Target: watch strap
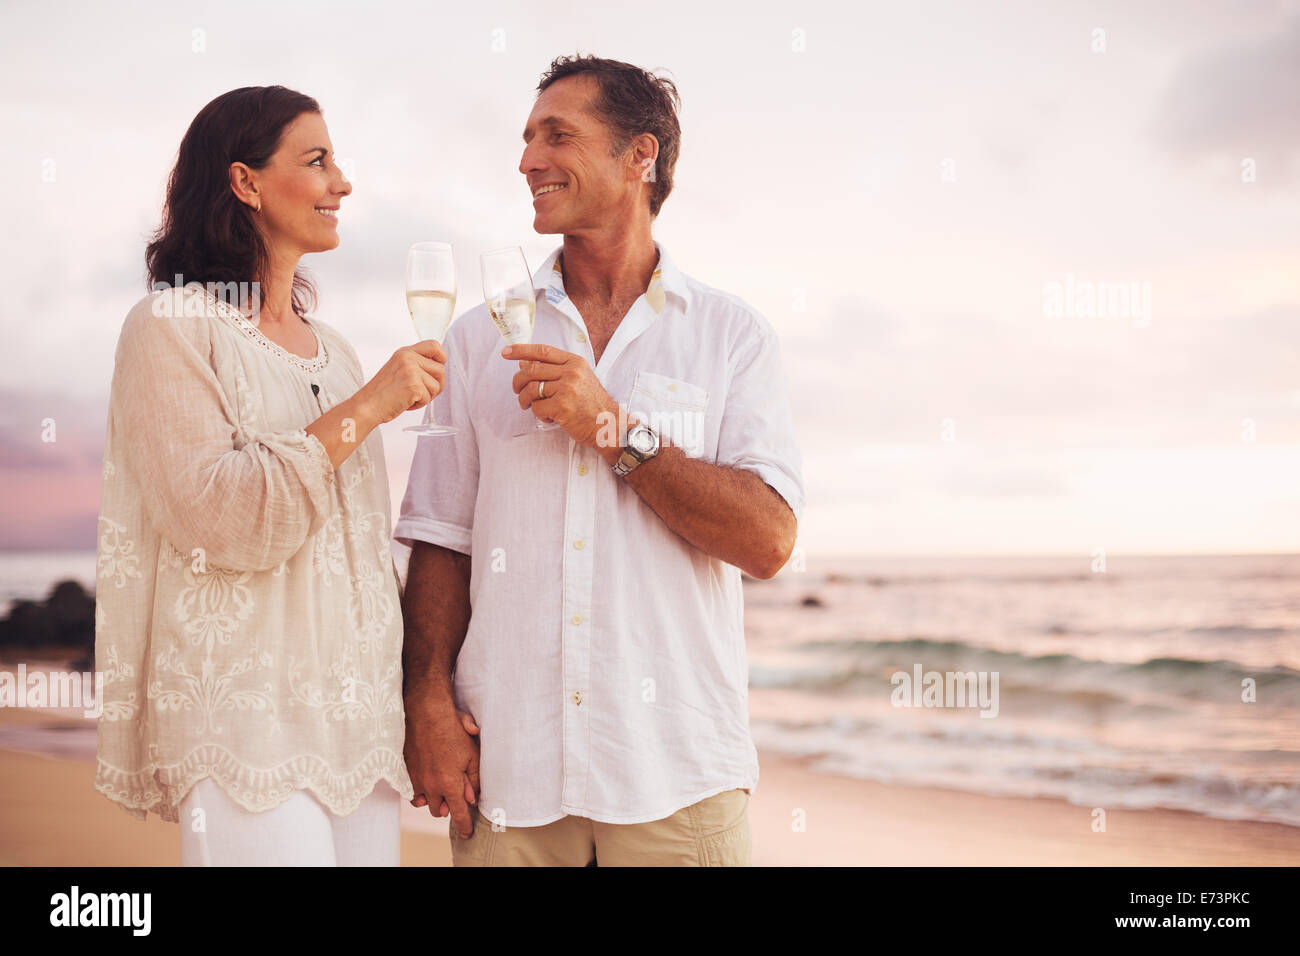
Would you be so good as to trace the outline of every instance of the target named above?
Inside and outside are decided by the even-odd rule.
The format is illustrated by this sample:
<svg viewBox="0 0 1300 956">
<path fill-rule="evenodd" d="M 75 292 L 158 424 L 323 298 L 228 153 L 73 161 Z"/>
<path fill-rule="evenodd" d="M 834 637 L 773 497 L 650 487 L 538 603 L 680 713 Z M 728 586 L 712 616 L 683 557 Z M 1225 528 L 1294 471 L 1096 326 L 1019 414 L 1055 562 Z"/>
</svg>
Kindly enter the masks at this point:
<svg viewBox="0 0 1300 956">
<path fill-rule="evenodd" d="M 660 446 L 658 435 L 644 423 L 639 423 L 628 431 L 643 428 L 651 433 L 655 440 L 655 449 L 647 454 L 643 454 L 632 447 L 630 443 L 624 443 L 620 456 L 613 466 L 614 473 L 620 477 L 624 477 L 638 466 L 653 457 L 657 453 Z"/>
</svg>

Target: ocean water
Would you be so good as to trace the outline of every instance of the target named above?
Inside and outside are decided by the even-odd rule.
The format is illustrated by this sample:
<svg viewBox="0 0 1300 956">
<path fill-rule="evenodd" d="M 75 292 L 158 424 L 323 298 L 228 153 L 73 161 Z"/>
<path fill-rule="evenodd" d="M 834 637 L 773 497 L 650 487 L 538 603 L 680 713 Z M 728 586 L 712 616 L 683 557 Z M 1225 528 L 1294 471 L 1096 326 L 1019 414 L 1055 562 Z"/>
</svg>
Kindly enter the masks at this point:
<svg viewBox="0 0 1300 956">
<path fill-rule="evenodd" d="M 746 586 L 751 730 L 759 749 L 811 757 L 814 769 L 883 782 L 927 785 L 999 795 L 1054 796 L 1087 808 L 1177 808 L 1228 819 L 1263 820 L 1300 826 L 1300 555 L 1110 558 L 1105 573 L 1092 573 L 1088 558 L 843 559 Z M 997 716 L 981 718 L 978 707 L 895 707 L 893 675 L 919 666 L 926 671 L 998 674 Z M 1243 680 L 1253 680 L 1256 701 L 1243 702 Z"/>
<path fill-rule="evenodd" d="M 44 552 L 0 551 L 0 612 L 7 613 L 13 601 L 17 599 L 44 600 L 56 582 L 66 579 L 76 580 L 89 591 L 94 591 L 96 571 L 96 553 L 92 551 L 56 551 Z"/>
<path fill-rule="evenodd" d="M 1175 808 L 1217 817 L 1300 825 L 1300 555 L 1109 558 L 1105 573 L 1092 573 L 1088 557 L 810 560 L 806 571 L 785 570 L 775 580 L 746 582 L 751 729 L 759 750 L 809 757 L 812 769 L 884 782 L 934 786 L 991 794 L 1059 797 L 1085 808 Z M 997 717 L 980 717 L 978 708 L 895 706 L 893 674 L 923 671 L 997 674 Z M 0 554 L 0 598 L 41 598 L 60 576 L 94 585 L 94 553 Z M 93 727 L 88 735 L 23 727 L 0 733 L 0 745 L 52 752 L 94 754 Z M 1254 683 L 1256 701 L 1243 702 L 1243 680 Z"/>
</svg>

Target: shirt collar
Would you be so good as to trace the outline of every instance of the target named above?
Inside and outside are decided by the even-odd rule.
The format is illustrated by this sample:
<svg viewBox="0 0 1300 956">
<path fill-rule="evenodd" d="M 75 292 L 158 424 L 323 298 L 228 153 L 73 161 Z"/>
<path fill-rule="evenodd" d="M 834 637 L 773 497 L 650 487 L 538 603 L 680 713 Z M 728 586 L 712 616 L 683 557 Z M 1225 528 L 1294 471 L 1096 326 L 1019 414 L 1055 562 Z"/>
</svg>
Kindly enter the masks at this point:
<svg viewBox="0 0 1300 956">
<path fill-rule="evenodd" d="M 661 244 L 655 240 L 654 245 L 660 257 L 645 293 L 648 302 L 655 313 L 660 313 L 666 303 L 666 294 L 670 293 L 676 295 L 684 305 L 688 302 L 686 284 L 683 276 Z M 534 274 L 533 281 L 536 290 L 544 292 L 548 301 L 553 305 L 558 305 L 566 296 L 558 260 L 563 247 L 559 246 L 551 253 Z"/>
</svg>

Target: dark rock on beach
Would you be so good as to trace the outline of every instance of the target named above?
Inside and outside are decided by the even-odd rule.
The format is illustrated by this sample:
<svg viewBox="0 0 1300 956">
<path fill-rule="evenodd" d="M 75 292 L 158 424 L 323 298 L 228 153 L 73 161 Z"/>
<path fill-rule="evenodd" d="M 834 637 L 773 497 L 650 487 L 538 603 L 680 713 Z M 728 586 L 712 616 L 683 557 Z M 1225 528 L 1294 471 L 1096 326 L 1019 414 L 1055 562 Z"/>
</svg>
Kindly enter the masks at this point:
<svg viewBox="0 0 1300 956">
<path fill-rule="evenodd" d="M 71 579 L 56 583 L 45 601 L 16 600 L 8 613 L 0 622 L 0 649 L 44 650 L 51 649 L 81 651 L 85 657 L 93 651 L 95 602 L 93 594 L 87 592 L 81 584 Z"/>
</svg>

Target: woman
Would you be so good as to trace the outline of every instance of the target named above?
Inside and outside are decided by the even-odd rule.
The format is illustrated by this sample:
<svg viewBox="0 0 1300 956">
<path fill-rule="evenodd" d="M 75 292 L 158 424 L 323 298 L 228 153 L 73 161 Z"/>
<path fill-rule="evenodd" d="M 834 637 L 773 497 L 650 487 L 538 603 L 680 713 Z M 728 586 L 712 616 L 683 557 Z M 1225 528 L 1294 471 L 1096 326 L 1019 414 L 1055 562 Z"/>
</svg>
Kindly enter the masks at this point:
<svg viewBox="0 0 1300 956">
<path fill-rule="evenodd" d="M 390 503 L 379 424 L 433 400 L 443 385 L 445 351 L 433 340 L 398 350 L 377 375 L 365 382 L 353 347 L 332 327 L 309 317 L 315 290 L 297 268 L 301 255 L 338 246 L 337 211 L 352 188 L 336 164 L 317 101 L 275 86 L 238 89 L 209 102 L 186 131 L 169 183 L 161 226 L 146 253 L 153 291 L 130 311 L 121 330 L 112 385 L 99 531 L 96 668 L 105 675 L 96 788 L 135 814 L 181 822 L 183 864 L 397 865 L 399 798 L 413 796 L 403 759 L 402 630 L 398 585 L 389 548 Z"/>
</svg>

